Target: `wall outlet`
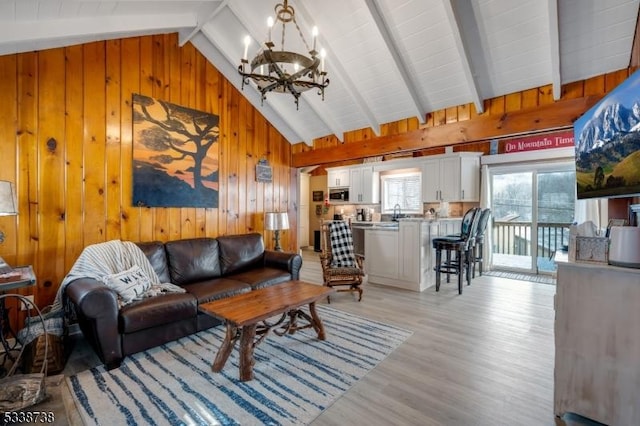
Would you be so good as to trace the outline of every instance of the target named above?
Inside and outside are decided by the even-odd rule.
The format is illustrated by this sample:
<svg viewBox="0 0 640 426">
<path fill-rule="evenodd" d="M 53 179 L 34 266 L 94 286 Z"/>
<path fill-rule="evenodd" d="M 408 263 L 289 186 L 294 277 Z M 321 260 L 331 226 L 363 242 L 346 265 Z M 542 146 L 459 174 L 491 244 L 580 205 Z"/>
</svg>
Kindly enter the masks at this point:
<svg viewBox="0 0 640 426">
<path fill-rule="evenodd" d="M 27 303 L 21 302 L 21 305 L 20 310 L 22 311 L 26 311 L 30 309 L 31 309 L 31 305 L 27 306 Z M 32 295 L 26 295 L 28 296 L 23 296 L 28 299 L 32 302 L 34 302 L 34 296 Z"/>
</svg>

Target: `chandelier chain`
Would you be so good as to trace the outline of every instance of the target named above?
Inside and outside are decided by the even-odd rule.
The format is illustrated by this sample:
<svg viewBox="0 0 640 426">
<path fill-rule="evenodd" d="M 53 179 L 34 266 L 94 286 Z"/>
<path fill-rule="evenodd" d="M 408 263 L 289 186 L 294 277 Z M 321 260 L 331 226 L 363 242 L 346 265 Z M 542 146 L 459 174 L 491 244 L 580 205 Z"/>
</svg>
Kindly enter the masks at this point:
<svg viewBox="0 0 640 426">
<path fill-rule="evenodd" d="M 307 51 L 309 51 L 311 50 L 304 36 L 302 31 L 297 22 L 294 15 L 293 20 L 293 21 L 299 33 L 300 37 L 302 40 L 305 46 Z M 284 43 L 284 38 L 283 41 Z"/>
</svg>

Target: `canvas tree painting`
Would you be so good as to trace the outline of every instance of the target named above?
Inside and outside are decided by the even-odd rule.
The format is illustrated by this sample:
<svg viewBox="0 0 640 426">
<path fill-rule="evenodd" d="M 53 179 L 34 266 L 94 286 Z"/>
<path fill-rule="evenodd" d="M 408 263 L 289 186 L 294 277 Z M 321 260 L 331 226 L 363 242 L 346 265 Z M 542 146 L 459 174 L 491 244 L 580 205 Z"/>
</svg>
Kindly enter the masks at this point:
<svg viewBox="0 0 640 426">
<path fill-rule="evenodd" d="M 218 207 L 219 169 L 218 141 L 219 135 L 219 116 L 173 104 L 137 94 L 133 94 L 133 204 L 137 206 L 162 207 Z"/>
</svg>

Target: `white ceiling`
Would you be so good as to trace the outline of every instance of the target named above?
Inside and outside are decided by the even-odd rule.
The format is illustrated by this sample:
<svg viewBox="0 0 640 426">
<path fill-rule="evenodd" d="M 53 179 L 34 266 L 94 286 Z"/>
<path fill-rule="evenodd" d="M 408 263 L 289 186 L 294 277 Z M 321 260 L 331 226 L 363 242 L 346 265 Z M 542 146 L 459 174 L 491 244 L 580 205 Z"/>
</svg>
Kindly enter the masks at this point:
<svg viewBox="0 0 640 426">
<path fill-rule="evenodd" d="M 341 139 L 346 131 L 370 127 L 377 135 L 381 124 L 409 117 L 418 117 L 421 123 L 428 112 L 472 102 L 482 112 L 483 100 L 553 83 L 554 97 L 558 100 L 561 85 L 628 67 L 638 14 L 639 0 L 289 0 L 296 11 L 296 18 L 309 43 L 314 24 L 319 28 L 318 44 L 327 50 L 326 66 L 331 82 L 324 101 L 312 91 L 302 94 L 298 112 L 291 95 L 269 94 L 262 107 L 259 93 L 252 87 L 245 87 L 243 93 L 292 144 L 302 141 L 310 144 L 316 138 L 334 134 Z M 254 54 L 267 35 L 266 21 L 278 0 L 210 0 L 190 1 L 168 0 L 0 0 L 0 55 L 138 35 L 179 32 L 181 45 L 189 41 L 239 89 L 242 82 L 237 70 L 244 48 L 242 40 L 248 34 L 254 39 L 248 55 Z M 287 28 L 287 42 L 296 40 L 295 32 Z"/>
</svg>

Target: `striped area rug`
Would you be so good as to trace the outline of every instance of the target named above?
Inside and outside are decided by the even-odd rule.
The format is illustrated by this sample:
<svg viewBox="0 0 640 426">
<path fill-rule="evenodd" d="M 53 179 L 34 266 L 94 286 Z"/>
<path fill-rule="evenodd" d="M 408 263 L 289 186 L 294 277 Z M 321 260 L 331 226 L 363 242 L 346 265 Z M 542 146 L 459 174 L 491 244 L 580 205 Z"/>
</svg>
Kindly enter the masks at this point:
<svg viewBox="0 0 640 426">
<path fill-rule="evenodd" d="M 238 381 L 238 352 L 236 347 L 221 373 L 211 373 L 211 364 L 224 337 L 224 327 L 218 327 L 127 357 L 120 368 L 108 371 L 98 367 L 67 378 L 68 385 L 86 425 L 174 425 L 178 424 L 209 425 L 215 424 L 230 425 L 295 425 L 308 424 L 408 338 L 412 332 L 387 324 L 374 321 L 320 305 L 318 311 L 327 332 L 327 341 L 319 341 L 311 328 L 292 335 L 278 336 L 271 333 L 255 350 L 254 380 L 247 382 Z"/>
</svg>

